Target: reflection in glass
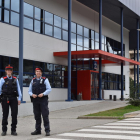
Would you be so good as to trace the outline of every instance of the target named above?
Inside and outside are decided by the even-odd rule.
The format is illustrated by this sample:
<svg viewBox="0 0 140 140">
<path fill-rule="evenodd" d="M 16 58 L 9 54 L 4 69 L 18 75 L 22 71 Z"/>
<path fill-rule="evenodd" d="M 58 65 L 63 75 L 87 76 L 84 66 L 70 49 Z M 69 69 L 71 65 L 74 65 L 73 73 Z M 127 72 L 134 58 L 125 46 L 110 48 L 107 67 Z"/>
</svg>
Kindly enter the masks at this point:
<svg viewBox="0 0 140 140">
<path fill-rule="evenodd" d="M 89 50 L 89 48 L 85 47 L 84 46 L 84 50 Z"/>
<path fill-rule="evenodd" d="M 103 43 L 102 46 L 101 50 L 105 51 L 103 50 L 105 50 L 104 45 Z"/>
<path fill-rule="evenodd" d="M 64 19 L 62 19 L 62 28 L 66 30 L 68 30 L 68 20 Z"/>
<path fill-rule="evenodd" d="M 45 11 L 45 22 L 50 23 L 48 24 L 53 24 L 53 14 Z"/>
<path fill-rule="evenodd" d="M 99 42 L 99 33 L 95 32 L 95 41 Z"/>
<path fill-rule="evenodd" d="M 99 43 L 97 42 L 95 42 L 95 50 L 99 49 Z"/>
<path fill-rule="evenodd" d="M 54 75 L 58 75 L 56 76 L 60 75 L 61 77 L 61 65 L 54 65 L 54 70 L 53 68 L 54 72 Z"/>
<path fill-rule="evenodd" d="M 10 0 L 4 0 L 4 7 L 10 9 Z"/>
<path fill-rule="evenodd" d="M 29 18 L 25 17 L 24 18 L 24 27 L 28 29 L 33 30 L 33 20 Z"/>
<path fill-rule="evenodd" d="M 29 86 L 32 79 L 33 79 L 33 75 L 29 74 L 23 74 L 23 86 Z"/>
<path fill-rule="evenodd" d="M 83 50 L 83 47 L 79 46 L 77 46 L 77 51 L 82 50 Z"/>
<path fill-rule="evenodd" d="M 52 76 L 47 76 L 48 79 L 51 86 L 52 88 L 53 86 L 53 82 L 52 78 L 53 80 Z"/>
<path fill-rule="evenodd" d="M 40 20 L 41 13 L 41 9 L 36 7 L 35 8 L 35 18 L 39 20 Z"/>
<path fill-rule="evenodd" d="M 53 74 L 53 64 L 45 63 L 44 66 L 45 64 L 45 69 L 44 74 L 51 75 Z"/>
<path fill-rule="evenodd" d="M 84 38 L 84 47 L 90 48 L 89 47 L 89 39 L 88 38 Z"/>
<path fill-rule="evenodd" d="M 76 34 L 72 33 L 71 34 L 71 43 L 76 44 Z"/>
<path fill-rule="evenodd" d="M 13 10 L 17 12 L 19 12 L 19 0 L 11 0 L 11 10 Z"/>
<path fill-rule="evenodd" d="M 0 0 L 0 5 L 1 7 L 2 0 Z"/>
<path fill-rule="evenodd" d="M 51 36 L 52 36 L 53 30 L 53 26 L 45 24 L 45 34 Z"/>
<path fill-rule="evenodd" d="M 1 7 L 0 9 L 0 21 L 1 19 Z"/>
<path fill-rule="evenodd" d="M 81 25 L 77 25 L 77 34 L 82 35 L 83 35 L 83 27 Z"/>
<path fill-rule="evenodd" d="M 34 31 L 40 33 L 41 26 L 41 22 L 37 20 L 34 20 Z"/>
<path fill-rule="evenodd" d="M 54 25 L 60 27 L 61 27 L 61 17 L 54 15 Z"/>
<path fill-rule="evenodd" d="M 55 88 L 61 88 L 61 77 L 57 76 L 54 76 L 54 85 L 53 83 L 54 87 Z"/>
<path fill-rule="evenodd" d="M 94 41 L 92 39 L 91 45 L 91 49 L 94 50 Z"/>
<path fill-rule="evenodd" d="M 31 60 L 24 60 L 24 67 L 23 68 L 24 72 L 28 72 L 33 73 L 33 61 Z"/>
<path fill-rule="evenodd" d="M 33 6 L 29 4 L 25 3 L 24 4 L 24 14 L 28 16 L 33 17 Z"/>
<path fill-rule="evenodd" d="M 91 31 L 91 39 L 94 40 L 94 33 L 95 33 L 92 29 Z"/>
<path fill-rule="evenodd" d="M 71 31 L 75 33 L 76 33 L 76 23 L 73 23 L 72 21 L 71 26 Z"/>
<path fill-rule="evenodd" d="M 105 40 L 103 34 L 102 37 L 102 43 L 105 43 Z"/>
<path fill-rule="evenodd" d="M 76 51 L 76 45 L 72 44 L 71 45 L 71 51 Z"/>
<path fill-rule="evenodd" d="M 77 43 L 78 45 L 83 46 L 83 37 L 78 35 L 77 36 Z"/>
<path fill-rule="evenodd" d="M 63 30 L 63 40 L 69 41 L 68 40 L 68 32 Z"/>
<path fill-rule="evenodd" d="M 61 39 L 61 29 L 60 28 L 54 27 L 54 37 L 60 39 Z"/>
<path fill-rule="evenodd" d="M 4 22 L 10 23 L 9 22 L 9 11 L 8 10 L 4 10 Z"/>
<path fill-rule="evenodd" d="M 18 71 L 19 69 L 19 59 L 17 58 L 11 57 L 11 62 L 10 62 L 13 67 L 14 72 L 15 71 Z"/>
<path fill-rule="evenodd" d="M 107 53 L 107 45 L 105 45 L 105 50 Z"/>
<path fill-rule="evenodd" d="M 89 29 L 84 27 L 84 36 L 89 38 Z"/>
<path fill-rule="evenodd" d="M 11 11 L 11 24 L 17 26 L 19 26 L 19 14 L 16 13 Z"/>
</svg>

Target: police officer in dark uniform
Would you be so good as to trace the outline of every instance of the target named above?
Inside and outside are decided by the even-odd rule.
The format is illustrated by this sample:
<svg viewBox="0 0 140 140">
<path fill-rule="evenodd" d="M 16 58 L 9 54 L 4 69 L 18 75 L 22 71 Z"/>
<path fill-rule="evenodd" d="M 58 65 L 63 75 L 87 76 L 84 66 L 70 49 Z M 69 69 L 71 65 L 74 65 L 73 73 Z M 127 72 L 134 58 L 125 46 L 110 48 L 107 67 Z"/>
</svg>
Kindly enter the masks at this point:
<svg viewBox="0 0 140 140">
<path fill-rule="evenodd" d="M 46 77 L 42 77 L 42 68 L 40 67 L 36 67 L 35 71 L 36 77 L 32 79 L 31 84 L 30 82 L 29 90 L 28 92 L 31 98 L 31 100 L 33 103 L 33 107 L 34 115 L 36 122 L 35 128 L 36 130 L 30 134 L 32 135 L 36 135 L 41 134 L 41 113 L 43 118 L 45 130 L 46 134 L 46 136 L 50 136 L 50 132 L 49 117 L 48 100 L 48 95 L 51 91 L 51 87 L 49 82 L 47 78 Z"/>
<path fill-rule="evenodd" d="M 21 98 L 22 96 L 18 80 L 16 77 L 12 76 L 13 68 L 13 67 L 9 65 L 5 67 L 6 76 L 2 77 L 0 80 L 0 93 L 2 105 L 3 112 L 2 127 L 2 131 L 3 131 L 1 135 L 4 136 L 6 135 L 7 131 L 8 120 L 9 110 L 9 106 L 11 109 L 12 122 L 11 127 L 11 135 L 17 136 L 15 135 L 17 135 L 16 130 L 17 121 L 18 109 L 18 104 L 19 106 L 21 102 Z M 17 98 L 18 96 L 18 100 Z"/>
</svg>

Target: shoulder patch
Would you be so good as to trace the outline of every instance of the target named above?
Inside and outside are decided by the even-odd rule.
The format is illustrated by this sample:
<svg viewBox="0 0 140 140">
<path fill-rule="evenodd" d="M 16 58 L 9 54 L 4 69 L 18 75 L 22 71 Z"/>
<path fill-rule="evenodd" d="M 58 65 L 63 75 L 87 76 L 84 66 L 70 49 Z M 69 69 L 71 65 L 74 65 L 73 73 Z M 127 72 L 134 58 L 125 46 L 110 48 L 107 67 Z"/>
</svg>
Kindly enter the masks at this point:
<svg viewBox="0 0 140 140">
<path fill-rule="evenodd" d="M 15 80 L 17 77 L 13 76 L 12 76 Z"/>
<path fill-rule="evenodd" d="M 36 79 L 34 76 L 33 80 Z"/>
<path fill-rule="evenodd" d="M 4 77 L 2 78 L 5 79 L 8 77 L 6 76 Z"/>
<path fill-rule="evenodd" d="M 41 77 L 44 79 L 46 79 L 46 77 Z"/>
</svg>

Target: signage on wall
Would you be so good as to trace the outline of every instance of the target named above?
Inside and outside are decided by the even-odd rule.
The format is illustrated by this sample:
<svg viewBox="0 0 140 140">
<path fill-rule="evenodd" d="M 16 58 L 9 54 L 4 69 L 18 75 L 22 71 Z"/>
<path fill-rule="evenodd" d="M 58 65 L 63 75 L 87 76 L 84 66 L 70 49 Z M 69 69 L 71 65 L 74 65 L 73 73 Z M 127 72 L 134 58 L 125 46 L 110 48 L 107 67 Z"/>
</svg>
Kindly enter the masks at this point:
<svg viewBox="0 0 140 140">
<path fill-rule="evenodd" d="M 95 61 L 93 61 L 93 69 L 96 70 L 97 70 L 97 62 Z"/>
</svg>

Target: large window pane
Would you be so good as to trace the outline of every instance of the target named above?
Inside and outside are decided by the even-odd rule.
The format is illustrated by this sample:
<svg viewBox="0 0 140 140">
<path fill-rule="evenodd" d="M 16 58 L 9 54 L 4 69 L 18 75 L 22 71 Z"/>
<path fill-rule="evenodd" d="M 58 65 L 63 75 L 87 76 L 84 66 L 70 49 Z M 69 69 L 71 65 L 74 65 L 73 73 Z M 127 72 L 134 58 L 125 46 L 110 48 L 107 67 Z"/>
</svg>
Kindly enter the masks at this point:
<svg viewBox="0 0 140 140">
<path fill-rule="evenodd" d="M 45 34 L 51 36 L 52 36 L 53 31 L 53 27 L 50 25 L 45 24 Z"/>
<path fill-rule="evenodd" d="M 76 51 L 76 45 L 72 44 L 71 45 L 71 51 Z"/>
<path fill-rule="evenodd" d="M 71 31 L 75 33 L 76 33 L 76 23 L 73 23 L 72 21 L 71 26 Z"/>
<path fill-rule="evenodd" d="M 91 39 L 94 40 L 94 33 L 95 33 L 92 29 L 91 31 Z"/>
<path fill-rule="evenodd" d="M 33 30 L 33 20 L 29 18 L 25 17 L 24 18 L 24 27 L 28 29 Z"/>
<path fill-rule="evenodd" d="M 77 43 L 78 45 L 83 46 L 83 37 L 78 35 L 77 36 Z"/>
<path fill-rule="evenodd" d="M 24 14 L 28 16 L 33 17 L 33 6 L 29 4 L 25 3 L 24 4 Z"/>
<path fill-rule="evenodd" d="M 60 27 L 61 27 L 61 17 L 56 16 L 55 14 L 54 17 L 54 25 Z"/>
<path fill-rule="evenodd" d="M 1 7 L 0 9 L 0 21 L 1 19 Z"/>
<path fill-rule="evenodd" d="M 99 43 L 97 42 L 95 42 L 95 48 L 96 50 L 99 49 Z"/>
<path fill-rule="evenodd" d="M 40 20 L 41 14 L 41 9 L 36 7 L 35 8 L 35 18 L 39 20 Z"/>
<path fill-rule="evenodd" d="M 84 27 L 84 36 L 89 38 L 89 29 Z"/>
<path fill-rule="evenodd" d="M 83 35 L 83 27 L 81 25 L 77 25 L 77 34 L 82 35 Z"/>
<path fill-rule="evenodd" d="M 63 30 L 63 40 L 69 41 L 68 40 L 68 32 Z"/>
<path fill-rule="evenodd" d="M 54 88 L 60 88 L 61 86 L 61 77 L 57 76 L 54 76 Z"/>
<path fill-rule="evenodd" d="M 54 65 L 54 70 L 53 68 L 54 72 L 54 75 L 61 76 L 61 65 Z"/>
<path fill-rule="evenodd" d="M 16 58 L 11 57 L 11 64 L 13 67 L 13 71 L 18 71 L 19 67 L 19 60 L 20 59 Z"/>
<path fill-rule="evenodd" d="M 99 43 L 99 33 L 95 32 L 95 41 L 98 41 Z"/>
<path fill-rule="evenodd" d="M 72 33 L 71 34 L 71 43 L 76 44 L 76 34 Z"/>
<path fill-rule="evenodd" d="M 4 7 L 9 9 L 10 7 L 10 0 L 4 0 Z"/>
<path fill-rule="evenodd" d="M 89 47 L 89 39 L 88 38 L 84 38 L 84 47 L 90 48 Z"/>
<path fill-rule="evenodd" d="M 53 64 L 45 63 L 45 69 L 44 74 L 51 75 L 53 74 Z"/>
<path fill-rule="evenodd" d="M 11 0 L 11 10 L 13 10 L 17 12 L 19 12 L 19 0 Z"/>
<path fill-rule="evenodd" d="M 54 37 L 60 39 L 61 39 L 61 29 L 60 28 L 54 27 Z"/>
<path fill-rule="evenodd" d="M 23 86 L 29 86 L 32 79 L 33 79 L 33 75 L 31 74 L 23 74 Z"/>
<path fill-rule="evenodd" d="M 83 50 L 83 47 L 79 46 L 77 46 L 77 51 Z"/>
<path fill-rule="evenodd" d="M 62 19 L 62 28 L 66 30 L 68 30 L 68 20 L 64 19 Z"/>
<path fill-rule="evenodd" d="M 41 30 L 40 26 L 41 28 L 41 22 L 36 20 L 34 22 L 34 31 L 40 33 L 40 28 Z"/>
<path fill-rule="evenodd" d="M 11 12 L 11 24 L 17 26 L 19 26 L 19 14 L 15 13 L 16 12 Z"/>
<path fill-rule="evenodd" d="M 94 41 L 92 39 L 91 45 L 91 49 L 94 50 Z"/>
<path fill-rule="evenodd" d="M 24 60 L 24 64 L 23 71 L 26 72 L 33 73 L 33 61 L 29 60 Z"/>
<path fill-rule="evenodd" d="M 50 23 L 48 24 L 53 24 L 53 14 L 50 13 L 45 11 L 45 22 Z"/>
<path fill-rule="evenodd" d="M 9 22 L 9 11 L 8 10 L 4 10 L 4 22 L 10 23 Z"/>
<path fill-rule="evenodd" d="M 1 7 L 2 0 L 0 0 L 0 5 Z"/>
<path fill-rule="evenodd" d="M 105 43 L 105 39 L 103 35 L 102 36 L 102 43 Z"/>
</svg>

